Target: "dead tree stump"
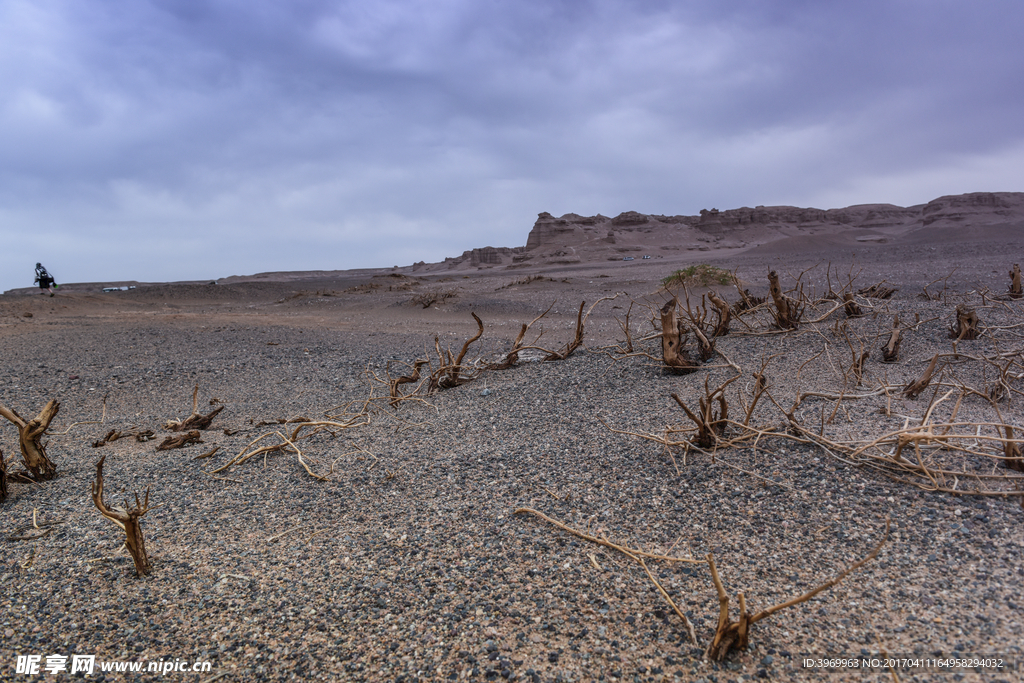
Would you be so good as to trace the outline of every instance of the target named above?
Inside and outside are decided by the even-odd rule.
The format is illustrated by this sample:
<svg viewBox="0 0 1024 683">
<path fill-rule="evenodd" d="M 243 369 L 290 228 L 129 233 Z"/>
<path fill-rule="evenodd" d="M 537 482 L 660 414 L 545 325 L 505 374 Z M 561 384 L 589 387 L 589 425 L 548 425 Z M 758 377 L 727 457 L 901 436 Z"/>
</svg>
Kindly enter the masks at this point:
<svg viewBox="0 0 1024 683">
<path fill-rule="evenodd" d="M 864 315 L 859 305 L 855 300 L 853 294 L 848 292 L 843 295 L 845 313 L 848 318 L 862 317 Z"/>
<path fill-rule="evenodd" d="M 803 314 L 803 306 L 783 293 L 776 271 L 770 271 L 768 276 L 770 292 L 775 308 L 773 312 L 777 326 L 781 329 L 796 329 Z"/>
<path fill-rule="evenodd" d="M 1009 296 L 1014 299 L 1019 299 L 1024 297 L 1024 288 L 1022 288 L 1022 276 L 1019 264 L 1014 264 L 1012 271 L 1010 271 L 1011 283 L 1009 287 Z"/>
<path fill-rule="evenodd" d="M 113 522 L 125 532 L 125 544 L 134 561 L 137 575 L 141 577 L 146 575 L 151 571 L 139 520 L 152 508 L 149 503 L 149 489 L 146 490 L 144 502 L 140 502 L 138 494 L 135 495 L 136 505 L 129 510 L 127 499 L 123 508 L 108 508 L 103 501 L 103 466 L 105 459 L 105 454 L 96 464 L 96 478 L 92 485 L 92 497 L 95 505 L 102 515 Z"/>
<path fill-rule="evenodd" d="M 1006 468 L 1018 471 L 1024 473 L 1024 458 L 1019 444 L 1013 441 L 1014 437 L 1013 427 L 1005 426 L 1006 438 L 1004 442 L 1004 457 L 1008 458 L 1002 462 Z"/>
<path fill-rule="evenodd" d="M 979 333 L 979 328 L 980 321 L 976 312 L 962 303 L 956 307 L 956 326 L 950 329 L 950 336 L 958 341 L 963 340 L 975 340 Z"/>
<path fill-rule="evenodd" d="M 0 405 L 0 414 L 17 426 L 19 433 L 19 441 L 21 453 L 26 468 L 35 480 L 43 480 L 52 478 L 56 472 L 56 467 L 48 457 L 41 439 L 59 410 L 60 404 L 55 400 L 50 400 L 35 418 L 27 422 L 15 411 L 4 406 Z"/>
<path fill-rule="evenodd" d="M 688 354 L 682 347 L 683 334 L 680 322 L 677 317 L 677 309 L 678 299 L 674 297 L 671 301 L 667 302 L 661 309 L 662 341 L 663 363 L 675 372 L 689 372 L 696 369 Z"/>
<path fill-rule="evenodd" d="M 899 348 L 902 340 L 902 331 L 899 325 L 899 320 L 898 316 L 894 316 L 892 328 L 888 339 L 885 345 L 881 349 L 883 357 L 883 362 L 892 363 L 898 361 Z"/>
</svg>

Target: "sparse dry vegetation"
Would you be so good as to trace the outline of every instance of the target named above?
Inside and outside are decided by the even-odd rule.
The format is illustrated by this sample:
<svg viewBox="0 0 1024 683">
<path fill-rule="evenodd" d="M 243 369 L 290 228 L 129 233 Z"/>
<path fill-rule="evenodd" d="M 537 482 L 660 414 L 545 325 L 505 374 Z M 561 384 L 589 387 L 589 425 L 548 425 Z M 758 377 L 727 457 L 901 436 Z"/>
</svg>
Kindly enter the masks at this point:
<svg viewBox="0 0 1024 683">
<path fill-rule="evenodd" d="M 436 304 L 442 304 L 457 296 L 456 290 L 452 289 L 434 289 L 430 291 L 423 292 L 412 297 L 410 301 L 412 304 L 421 306 L 424 310 Z"/>
<path fill-rule="evenodd" d="M 731 285 L 734 281 L 732 273 L 719 267 L 701 263 L 677 270 L 670 275 L 662 279 L 662 285 L 667 288 L 675 286 L 685 286 L 689 287 L 721 285 Z"/>
</svg>

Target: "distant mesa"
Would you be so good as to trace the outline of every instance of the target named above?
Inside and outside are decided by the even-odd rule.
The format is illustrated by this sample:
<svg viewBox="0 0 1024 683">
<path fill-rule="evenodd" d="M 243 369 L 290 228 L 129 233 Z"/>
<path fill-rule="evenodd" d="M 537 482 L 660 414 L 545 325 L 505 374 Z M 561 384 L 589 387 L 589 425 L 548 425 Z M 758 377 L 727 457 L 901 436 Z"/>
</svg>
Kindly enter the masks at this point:
<svg viewBox="0 0 1024 683">
<path fill-rule="evenodd" d="M 513 248 L 503 247 L 489 247 L 478 248 L 466 251 L 460 257 L 449 257 L 442 263 L 452 268 L 462 265 L 476 267 L 502 265 L 510 263 L 515 255 L 523 253 L 527 247 L 517 247 Z M 413 267 L 425 265 L 421 262 Z"/>
<path fill-rule="evenodd" d="M 743 250 L 770 245 L 773 250 L 801 249 L 813 247 L 830 248 L 900 242 L 917 243 L 933 237 L 970 234 L 971 238 L 1011 234 L 1024 226 L 1024 193 L 978 193 L 941 197 L 925 204 L 903 207 L 890 204 L 862 204 L 839 209 L 802 208 L 791 206 L 761 206 L 722 210 L 716 208 L 704 209 L 696 215 L 670 216 L 627 211 L 611 217 L 598 214 L 590 217 L 571 212 L 557 217 L 548 212 L 539 213 L 523 247 L 486 247 L 474 249 L 436 264 L 416 263 L 413 271 L 432 272 L 463 269 L 518 268 L 616 261 L 640 254 L 658 258 L 724 249 Z"/>
<path fill-rule="evenodd" d="M 971 220 L 975 222 L 979 220 L 989 223 L 1007 222 L 1021 219 L 1021 212 L 1024 193 L 973 193 L 961 195 L 941 197 L 926 204 L 921 211 L 923 227 L 941 221 L 956 223 Z"/>
<path fill-rule="evenodd" d="M 915 242 L 928 233 L 923 228 L 950 228 L 963 225 L 1024 227 L 1024 193 L 980 193 L 941 197 L 926 204 L 904 207 L 888 204 L 866 204 L 837 209 L 804 208 L 789 206 L 762 206 L 723 210 L 715 208 L 701 210 L 698 215 L 664 216 L 628 211 L 611 218 L 601 215 L 587 216 L 571 213 L 556 217 L 546 211 L 539 214 L 522 252 L 512 254 L 512 268 L 528 263 L 536 265 L 622 259 L 627 254 L 639 251 L 664 254 L 676 252 L 750 248 L 777 242 L 798 240 L 817 235 L 819 243 L 856 245 L 897 241 L 904 237 Z"/>
</svg>

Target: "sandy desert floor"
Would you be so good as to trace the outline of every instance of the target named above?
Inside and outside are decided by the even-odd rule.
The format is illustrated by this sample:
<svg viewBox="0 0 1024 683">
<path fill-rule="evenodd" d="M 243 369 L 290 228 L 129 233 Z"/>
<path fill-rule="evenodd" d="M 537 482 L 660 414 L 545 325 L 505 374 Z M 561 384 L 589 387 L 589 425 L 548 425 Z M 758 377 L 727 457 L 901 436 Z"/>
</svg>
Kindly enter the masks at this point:
<svg viewBox="0 0 1024 683">
<path fill-rule="evenodd" d="M 899 680 L 1018 680 L 1024 659 L 1024 482 L 987 455 L 999 435 L 987 423 L 1023 424 L 1024 303 L 1000 299 L 1022 245 L 1001 242 L 866 246 L 855 255 L 810 244 L 750 252 L 707 252 L 674 261 L 581 264 L 567 269 L 467 270 L 418 277 L 406 270 L 263 279 L 221 285 L 163 285 L 107 294 L 68 287 L 51 299 L 33 293 L 0 296 L 0 346 L 6 380 L 0 385 L 0 403 L 31 415 L 54 397 L 62 403 L 48 434 L 48 452 L 57 466 L 57 478 L 38 483 L 9 482 L 9 497 L 0 505 L 0 679 L 29 679 L 15 674 L 18 656 L 94 655 L 98 662 L 210 662 L 209 672 L 165 675 L 94 672 L 90 680 L 594 681 L 895 680 L 885 666 L 854 671 L 805 669 L 804 659 L 897 658 L 1002 658 L 1007 668 L 945 672 L 912 667 L 897 670 Z M 736 271 L 754 295 L 765 296 L 770 267 L 790 283 L 801 276 L 811 299 L 829 291 L 826 266 L 836 289 L 855 273 L 857 288 L 884 281 L 900 289 L 888 300 L 858 297 L 868 315 L 848 320 L 824 298 L 807 310 L 796 332 L 775 333 L 762 311 L 717 340 L 718 354 L 694 374 L 667 374 L 657 359 L 620 353 L 629 303 L 635 351 L 660 355 L 651 313 L 669 299 L 659 280 L 681 266 L 704 260 Z M 555 351 L 573 336 L 577 310 L 604 297 L 588 318 L 583 347 L 564 361 L 542 362 L 538 350 L 524 351 L 513 368 L 483 372 L 474 382 L 404 401 L 396 408 L 380 398 L 389 388 L 371 378 L 407 373 L 415 358 L 434 358 L 434 335 L 455 353 L 483 320 L 484 333 L 466 359 L 497 360 L 521 327 L 552 305 L 537 344 Z M 731 417 L 742 420 L 756 372 L 769 357 L 766 374 L 770 393 L 783 409 L 802 391 L 826 395 L 807 397 L 793 415 L 823 441 L 787 437 L 784 412 L 766 398 L 752 411 L 749 423 L 781 432 L 716 451 L 668 447 L 638 435 L 684 442 L 692 425 L 670 394 L 695 408 L 706 384 L 712 389 L 741 372 L 727 390 Z M 969 473 L 897 480 L 821 443 L 862 444 L 926 417 L 940 434 L 949 421 L 977 430 L 973 453 L 934 448 L 935 440 L 922 443 L 930 468 Z M 878 556 L 831 589 L 752 625 L 748 648 L 712 662 L 704 655 L 718 622 L 719 600 L 706 562 L 712 552 L 736 619 L 740 592 L 753 612 L 793 598 L 835 577 L 880 542 L 888 517 L 891 531 Z M 150 576 L 136 578 L 122 532 L 97 512 L 89 492 L 101 455 L 108 505 L 147 488 L 156 507 L 141 520 L 152 565 Z M 575 536 L 519 508 L 531 509 L 632 548 L 696 560 L 696 563 L 646 560 L 653 576 L 692 623 L 697 642 L 637 561 Z M 900 394 L 936 354 L 953 353 L 948 331 L 958 303 L 979 312 L 985 334 L 959 343 L 960 358 L 944 355 L 933 385 L 914 401 Z M 196 384 L 201 412 L 224 406 L 198 444 L 158 452 L 167 421 L 190 414 Z M 223 468 L 254 445 L 282 443 L 304 418 L 337 423 L 295 442 L 316 478 L 286 448 Z M 879 349 L 896 313 L 906 328 L 899 363 L 879 363 Z M 852 362 L 846 339 L 863 340 L 869 353 L 860 387 L 845 374 Z M 984 357 L 1006 366 L 1009 392 L 996 406 L 966 388 L 982 391 L 998 382 L 999 372 Z M 16 429 L 6 422 L 0 431 L 0 446 L 12 472 L 20 469 Z M 111 431 L 153 430 L 155 438 L 144 442 L 123 438 L 94 448 Z M 425 310 L 411 300 L 424 292 L 447 292 L 454 296 Z M 1008 494 L 987 497 L 930 490 L 982 486 Z M 731 304 L 735 288 L 718 288 Z"/>
</svg>

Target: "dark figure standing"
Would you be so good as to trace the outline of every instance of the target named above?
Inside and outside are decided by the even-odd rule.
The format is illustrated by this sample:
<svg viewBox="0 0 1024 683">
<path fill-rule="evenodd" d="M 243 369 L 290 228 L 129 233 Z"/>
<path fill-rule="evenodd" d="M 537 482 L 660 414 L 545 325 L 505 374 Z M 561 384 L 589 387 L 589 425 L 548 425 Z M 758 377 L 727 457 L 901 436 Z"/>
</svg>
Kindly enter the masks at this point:
<svg viewBox="0 0 1024 683">
<path fill-rule="evenodd" d="M 54 290 L 54 279 L 40 263 L 37 263 L 35 269 L 35 281 L 41 290 L 48 291 L 50 296 L 53 297 L 55 293 Z"/>
</svg>

